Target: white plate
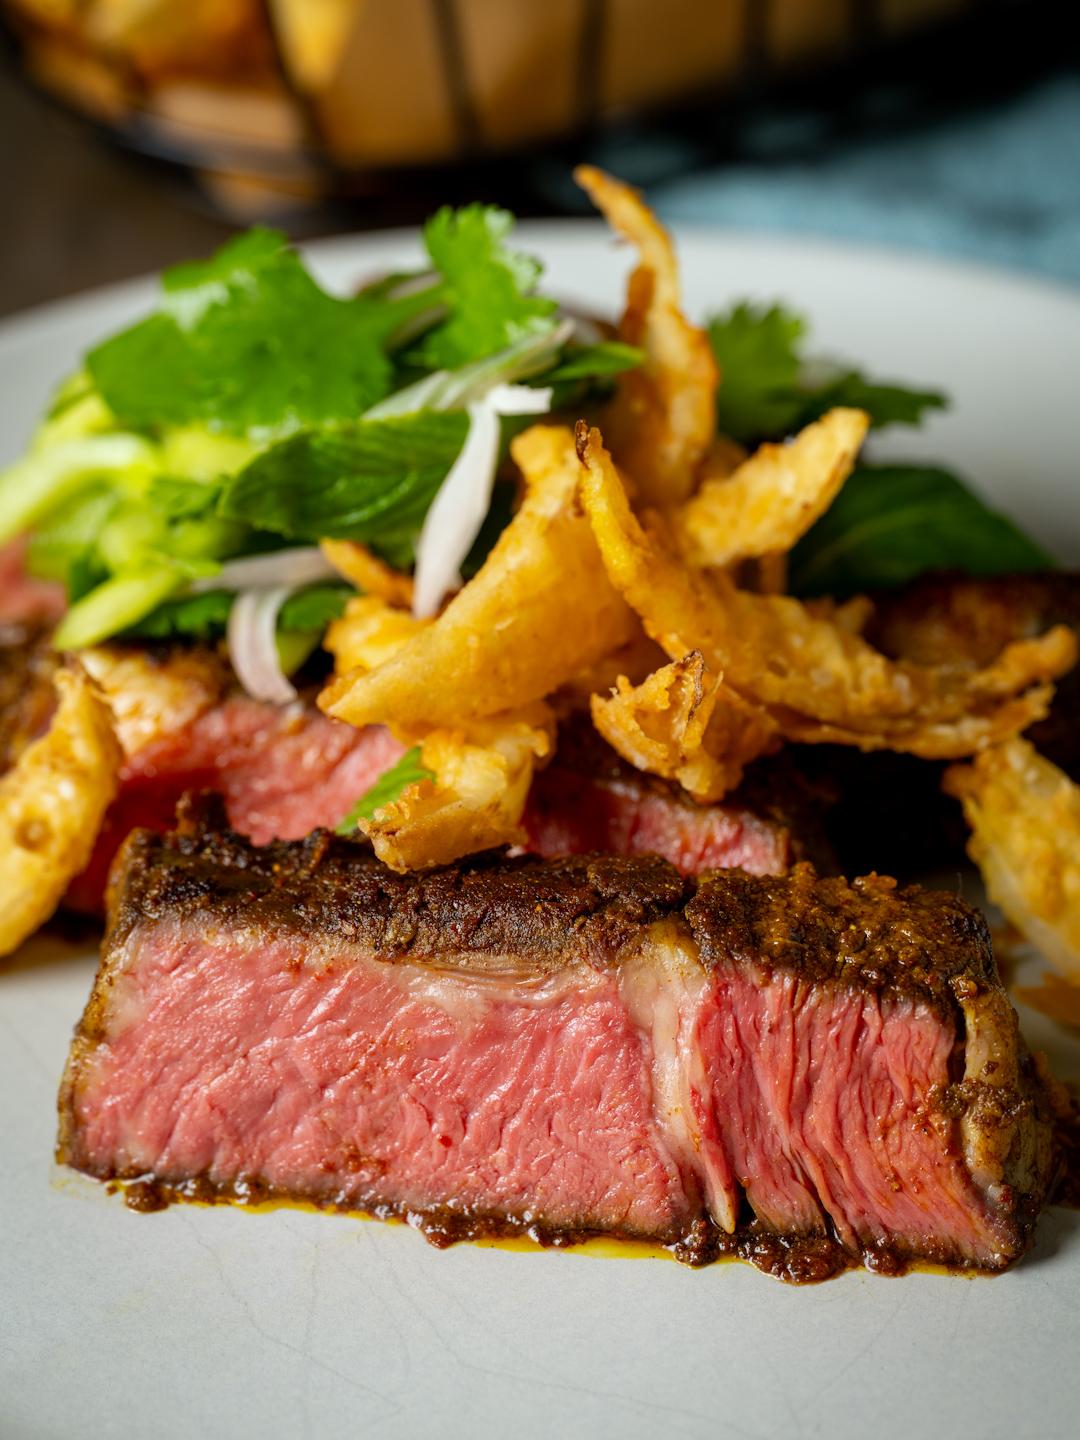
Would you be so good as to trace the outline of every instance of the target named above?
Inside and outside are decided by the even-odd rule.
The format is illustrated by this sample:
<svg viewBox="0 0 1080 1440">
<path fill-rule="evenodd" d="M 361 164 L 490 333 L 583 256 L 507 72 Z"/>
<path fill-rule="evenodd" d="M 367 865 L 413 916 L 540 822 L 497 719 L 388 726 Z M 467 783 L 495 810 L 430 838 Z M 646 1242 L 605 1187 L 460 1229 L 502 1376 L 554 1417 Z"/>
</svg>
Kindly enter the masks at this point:
<svg viewBox="0 0 1080 1440">
<path fill-rule="evenodd" d="M 0 1435 L 6 1440 L 75 1440 L 151 1432 L 160 1440 L 249 1435 L 330 1440 L 485 1437 L 765 1437 L 896 1440 L 935 1435 L 992 1440 L 1071 1440 L 1078 1432 L 1080 1378 L 1075 1339 L 1080 1309 L 1080 1214 L 1055 1210 L 1042 1219 L 1036 1251 L 1010 1274 L 989 1281 L 916 1274 L 896 1281 L 859 1273 L 798 1291 L 737 1263 L 695 1272 L 668 1261 L 461 1247 L 439 1254 L 407 1228 L 288 1210 L 259 1214 L 185 1207 L 139 1217 L 89 1182 L 57 1172 L 51 1163 L 57 1082 L 70 1032 L 90 988 L 94 959 L 51 940 L 36 940 L 0 983 Z M 986 272 L 831 246 L 690 230 L 679 238 L 690 308 L 698 314 L 743 294 L 790 299 L 813 316 L 815 346 L 866 364 L 880 374 L 941 385 L 955 396 L 955 409 L 919 433 L 890 436 L 881 451 L 946 459 L 1027 524 L 1063 561 L 1080 562 L 1080 510 L 1075 499 L 1080 297 Z M 53 384 L 86 346 L 146 308 L 153 285 L 144 281 L 27 315 L 0 327 L 0 460 L 17 453 Z M 547 260 L 551 289 L 601 311 L 617 306 L 627 261 L 598 226 L 555 224 L 523 227 L 523 239 Z M 410 258 L 413 237 L 389 236 L 313 247 L 322 277 L 339 288 Z M 1025 1029 L 1074 1078 L 1080 1077 L 1080 1048 L 1048 1021 L 1026 1014 Z"/>
</svg>

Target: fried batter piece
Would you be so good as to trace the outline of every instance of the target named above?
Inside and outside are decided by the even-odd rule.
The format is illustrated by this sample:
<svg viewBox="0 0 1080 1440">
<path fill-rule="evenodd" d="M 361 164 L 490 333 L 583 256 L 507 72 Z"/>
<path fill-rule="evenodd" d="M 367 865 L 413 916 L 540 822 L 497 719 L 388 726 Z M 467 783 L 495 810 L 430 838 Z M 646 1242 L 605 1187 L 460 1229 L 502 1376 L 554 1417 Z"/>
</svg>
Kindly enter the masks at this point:
<svg viewBox="0 0 1080 1440">
<path fill-rule="evenodd" d="M 105 812 L 115 794 L 123 752 L 114 734 L 110 710 L 83 669 L 61 668 L 54 678 L 60 701 L 48 731 L 24 750 L 13 768 L 0 779 L 0 896 L 4 897 L 0 920 L 0 955 L 8 955 L 52 914 L 70 882 L 87 864 Z"/>
<path fill-rule="evenodd" d="M 619 326 L 619 338 L 644 350 L 644 365 L 620 375 L 615 397 L 605 415 L 605 431 L 621 464 L 633 478 L 644 501 L 659 506 L 675 505 L 691 495 L 701 464 L 713 445 L 716 428 L 716 395 L 719 373 L 706 332 L 690 323 L 682 312 L 677 260 L 670 236 L 634 189 L 592 166 L 579 166 L 574 176 L 612 227 L 638 248 L 640 262 L 630 277 L 626 309 Z"/>
<path fill-rule="evenodd" d="M 1075 664 L 1078 642 L 1068 627 L 1055 627 L 1042 636 L 1009 644 L 992 663 L 978 670 L 891 661 L 871 646 L 853 628 L 786 596 L 742 592 L 724 571 L 691 571 L 682 563 L 661 516 L 646 512 L 643 525 L 632 512 L 627 492 L 598 431 L 579 424 L 578 444 L 585 471 L 581 491 L 610 579 L 642 619 L 647 632 L 674 661 L 697 649 L 730 687 L 746 700 L 767 710 L 785 738 L 816 743 L 835 741 L 866 750 L 890 749 L 932 758 L 960 758 L 1012 736 L 1046 714 L 1053 692 L 1049 682 Z"/>
<path fill-rule="evenodd" d="M 654 672 L 637 686 L 621 675 L 611 696 L 593 695 L 590 708 L 596 729 L 621 756 L 641 770 L 677 782 L 699 802 L 716 802 L 740 783 L 747 763 L 778 748 L 778 728 L 767 712 L 746 702 L 709 671 L 699 650 Z"/>
<path fill-rule="evenodd" d="M 967 851 L 981 870 L 989 895 L 1012 922 L 1054 966 L 1074 982 L 1080 982 L 1080 788 L 1025 740 L 1019 737 L 979 754 L 970 765 L 949 767 L 943 781 L 946 792 L 960 799 L 971 833 Z"/>
</svg>

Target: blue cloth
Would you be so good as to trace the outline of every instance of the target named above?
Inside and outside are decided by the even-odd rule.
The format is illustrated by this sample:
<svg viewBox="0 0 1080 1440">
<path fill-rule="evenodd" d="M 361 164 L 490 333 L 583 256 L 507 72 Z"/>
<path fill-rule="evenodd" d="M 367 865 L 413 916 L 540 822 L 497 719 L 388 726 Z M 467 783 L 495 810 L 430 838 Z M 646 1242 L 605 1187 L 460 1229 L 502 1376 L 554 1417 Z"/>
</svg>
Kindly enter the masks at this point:
<svg viewBox="0 0 1080 1440">
<path fill-rule="evenodd" d="M 776 163 L 740 163 L 683 175 L 650 188 L 650 199 L 667 220 L 717 223 L 747 229 L 811 232 L 834 237 L 923 249 L 1008 266 L 1080 284 L 1080 77 L 1064 74 L 1010 101 L 911 133 L 806 150 L 806 159 Z"/>
</svg>

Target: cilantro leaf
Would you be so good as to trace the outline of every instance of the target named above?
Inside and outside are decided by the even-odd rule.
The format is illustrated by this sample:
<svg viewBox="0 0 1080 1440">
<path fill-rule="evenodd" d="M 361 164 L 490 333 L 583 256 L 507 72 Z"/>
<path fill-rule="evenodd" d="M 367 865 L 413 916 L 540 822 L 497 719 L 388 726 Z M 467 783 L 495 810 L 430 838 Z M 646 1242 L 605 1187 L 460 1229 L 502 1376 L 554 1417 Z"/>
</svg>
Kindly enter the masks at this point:
<svg viewBox="0 0 1080 1440">
<path fill-rule="evenodd" d="M 407 787 L 424 780 L 434 780 L 434 773 L 420 763 L 421 747 L 412 747 L 363 794 L 336 828 L 338 834 L 348 836 L 355 834 L 360 820 L 370 819 L 377 810 L 396 801 Z"/>
<path fill-rule="evenodd" d="M 941 392 L 922 391 L 896 385 L 871 382 L 858 371 L 850 371 L 827 383 L 809 395 L 806 405 L 798 421 L 798 428 L 821 416 L 830 409 L 839 406 L 863 409 L 870 415 L 872 428 L 879 429 L 892 424 L 920 425 L 925 410 L 946 408 L 947 400 Z"/>
<path fill-rule="evenodd" d="M 313 542 L 323 538 L 350 539 L 371 545 L 392 564 L 405 569 L 413 560 L 413 547 L 429 506 L 464 442 L 469 420 L 463 412 L 423 412 L 358 422 L 323 432 L 309 431 L 279 442 L 225 482 L 218 513 L 253 524 L 294 540 Z"/>
<path fill-rule="evenodd" d="M 939 468 L 895 464 L 858 467 L 829 509 L 791 551 L 790 585 L 794 593 L 808 596 L 826 594 L 840 598 L 869 589 L 898 587 L 930 570 L 958 570 L 977 577 L 1053 568 L 1052 559 L 1007 517 L 989 508 L 955 476 Z"/>
<path fill-rule="evenodd" d="M 876 382 L 854 369 L 814 381 L 801 349 L 809 328 L 804 318 L 778 304 L 766 307 L 742 301 L 726 314 L 711 319 L 707 333 L 723 374 L 717 400 L 719 430 L 745 444 L 784 438 L 838 405 L 866 409 L 874 429 L 897 423 L 918 425 L 927 409 L 944 407 L 946 399 L 938 392 Z"/>
<path fill-rule="evenodd" d="M 557 302 L 533 294 L 541 272 L 540 263 L 505 243 L 515 221 L 510 213 L 497 207 L 475 204 L 456 210 L 444 207 L 424 226 L 424 243 L 442 279 L 438 297 L 449 307 L 449 316 L 426 337 L 417 353 L 426 369 L 453 369 L 499 350 L 523 336 L 552 328 Z"/>
<path fill-rule="evenodd" d="M 86 360 L 90 375 L 108 405 L 122 423 L 139 429 L 201 422 L 214 429 L 246 435 L 282 434 L 302 426 L 357 416 L 386 393 L 392 381 L 392 365 L 382 346 L 385 338 L 415 301 L 341 300 L 323 292 L 279 233 L 258 228 L 227 243 L 211 260 L 178 266 L 165 273 L 158 312 L 92 349 Z"/>
<path fill-rule="evenodd" d="M 721 382 L 717 398 L 718 425 L 722 432 L 745 444 L 761 437 L 782 436 L 795 428 L 802 402 L 796 388 L 800 365 L 799 346 L 808 328 L 804 319 L 776 304 L 766 309 L 741 301 L 727 315 L 714 317 L 708 324 L 709 340 L 721 370 Z"/>
</svg>

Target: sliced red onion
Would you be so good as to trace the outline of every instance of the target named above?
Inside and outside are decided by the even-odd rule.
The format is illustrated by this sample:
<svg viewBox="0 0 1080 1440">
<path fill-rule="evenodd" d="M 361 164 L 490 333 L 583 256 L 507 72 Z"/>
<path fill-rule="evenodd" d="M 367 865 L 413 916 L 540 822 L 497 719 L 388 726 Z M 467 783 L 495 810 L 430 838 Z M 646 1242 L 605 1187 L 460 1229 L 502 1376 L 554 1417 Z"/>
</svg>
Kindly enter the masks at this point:
<svg viewBox="0 0 1080 1440">
<path fill-rule="evenodd" d="M 286 704 L 297 698 L 297 692 L 281 668 L 276 642 L 277 618 L 282 606 L 294 587 L 289 585 L 245 590 L 236 596 L 230 611 L 227 628 L 227 643 L 232 666 L 245 691 L 254 699 L 275 704 Z"/>
<path fill-rule="evenodd" d="M 326 580 L 337 580 L 339 575 L 317 546 L 287 549 L 226 561 L 214 575 L 201 578 L 192 582 L 188 593 L 196 594 L 219 589 L 241 591 L 251 589 L 281 586 L 292 589 Z"/>
<path fill-rule="evenodd" d="M 413 612 L 419 619 L 435 615 L 446 594 L 460 583 L 460 570 L 487 514 L 498 460 L 500 415 L 543 414 L 550 408 L 551 390 L 500 384 L 468 407 L 469 429 L 464 444 L 428 510 L 416 548 Z"/>
</svg>

